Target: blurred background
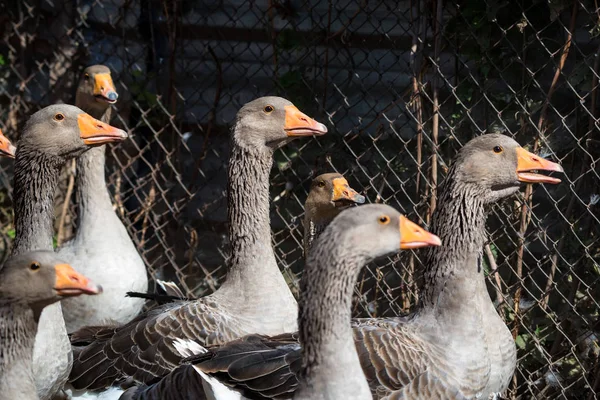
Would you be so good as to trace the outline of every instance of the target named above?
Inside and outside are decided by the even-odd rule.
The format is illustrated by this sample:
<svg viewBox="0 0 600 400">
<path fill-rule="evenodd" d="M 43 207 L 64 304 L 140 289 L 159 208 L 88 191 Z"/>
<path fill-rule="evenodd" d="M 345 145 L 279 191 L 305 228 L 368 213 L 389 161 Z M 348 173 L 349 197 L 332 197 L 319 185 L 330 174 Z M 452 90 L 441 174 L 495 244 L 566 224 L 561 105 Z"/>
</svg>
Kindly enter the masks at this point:
<svg viewBox="0 0 600 400">
<path fill-rule="evenodd" d="M 565 166 L 563 184 L 530 187 L 495 209 L 487 224 L 491 242 L 483 249 L 490 293 L 515 338 L 520 360 L 508 396 L 512 399 L 594 399 L 600 397 L 600 141 L 597 98 L 600 63 L 600 10 L 596 0 L 501 1 L 233 0 L 0 0 L 0 128 L 14 143 L 29 114 L 54 102 L 73 103 L 78 78 L 84 66 L 101 63 L 110 67 L 119 96 L 112 124 L 128 130 L 132 139 L 109 149 L 107 175 L 115 206 L 144 257 L 151 277 L 176 281 L 189 295 L 200 296 L 212 292 L 224 278 L 228 253 L 225 192 L 230 128 L 236 112 L 245 103 L 262 95 L 280 95 L 293 101 L 301 110 L 328 126 L 329 134 L 318 139 L 298 140 L 276 152 L 271 178 L 273 242 L 280 266 L 295 294 L 303 267 L 302 244 L 303 205 L 311 179 L 321 173 L 338 171 L 371 202 L 389 203 L 426 227 L 434 210 L 437 188 L 458 149 L 469 139 L 487 132 L 501 132 L 516 138 L 523 146 Z M 393 316 L 408 313 L 418 300 L 418 278 L 423 267 L 417 250 L 366 267 L 356 290 L 355 316 Z M 72 167 L 64 170 L 56 203 L 56 243 L 63 243 L 73 235 L 76 219 Z M 0 254 L 6 258 L 14 232 L 12 221 L 12 161 L 0 159 Z"/>
</svg>

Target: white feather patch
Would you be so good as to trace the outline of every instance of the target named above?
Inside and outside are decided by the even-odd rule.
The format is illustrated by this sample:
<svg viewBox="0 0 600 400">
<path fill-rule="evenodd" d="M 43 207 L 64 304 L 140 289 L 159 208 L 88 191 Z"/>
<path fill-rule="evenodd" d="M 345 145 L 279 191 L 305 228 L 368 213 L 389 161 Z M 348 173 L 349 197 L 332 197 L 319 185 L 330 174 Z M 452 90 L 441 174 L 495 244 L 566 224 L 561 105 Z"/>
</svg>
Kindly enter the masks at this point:
<svg viewBox="0 0 600 400">
<path fill-rule="evenodd" d="M 125 390 L 117 387 L 111 387 L 101 392 L 79 391 L 73 391 L 71 399 L 75 400 L 118 400 Z"/>
<path fill-rule="evenodd" d="M 207 352 L 207 350 L 196 342 L 192 340 L 177 338 L 173 340 L 173 344 L 178 353 L 183 357 L 190 357 L 198 354 L 202 354 Z"/>
<path fill-rule="evenodd" d="M 240 393 L 226 386 L 220 382 L 216 379 L 206 374 L 194 366 L 194 369 L 199 373 L 203 380 L 203 385 L 207 396 L 207 400 L 246 400 Z M 210 388 L 206 388 L 208 384 Z"/>
</svg>

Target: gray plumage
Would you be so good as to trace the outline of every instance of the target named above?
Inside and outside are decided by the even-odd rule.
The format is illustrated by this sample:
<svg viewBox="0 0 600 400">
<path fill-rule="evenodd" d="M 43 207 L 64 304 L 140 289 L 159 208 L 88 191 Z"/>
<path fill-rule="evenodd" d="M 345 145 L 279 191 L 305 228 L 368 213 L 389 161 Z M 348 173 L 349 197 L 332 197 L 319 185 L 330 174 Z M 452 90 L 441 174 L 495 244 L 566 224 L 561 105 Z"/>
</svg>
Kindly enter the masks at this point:
<svg viewBox="0 0 600 400">
<path fill-rule="evenodd" d="M 33 368 L 33 351 L 39 319 L 43 308 L 58 301 L 66 294 L 56 287 L 57 280 L 55 266 L 64 262 L 51 251 L 34 251 L 11 257 L 0 270 L 0 399 L 34 400 L 39 398 L 35 384 Z M 86 279 L 73 272 L 70 279 Z M 93 287 L 87 282 L 80 282 L 88 286 L 90 290 L 100 290 L 96 287 Z"/>
<path fill-rule="evenodd" d="M 302 346 L 302 368 L 299 374 L 299 388 L 294 395 L 294 399 L 318 400 L 335 399 L 360 400 L 373 398 L 362 370 L 354 344 L 351 323 L 351 308 L 353 288 L 362 267 L 371 260 L 400 250 L 400 214 L 391 207 L 384 205 L 366 205 L 354 209 L 343 211 L 333 220 L 316 241 L 308 256 L 306 266 L 301 283 L 301 300 L 299 304 L 299 336 Z"/>
<path fill-rule="evenodd" d="M 197 300 L 172 302 L 158 307 L 138 317 L 128 324 L 115 328 L 88 330 L 74 334 L 75 364 L 70 379 L 76 389 L 102 389 L 127 376 L 141 383 L 149 382 L 165 375 L 178 366 L 183 356 L 181 352 L 182 342 L 200 347 L 223 343 L 252 332 L 271 334 L 294 331 L 297 327 L 296 317 L 297 304 L 277 266 L 272 248 L 269 214 L 269 176 L 274 150 L 297 136 L 310 136 L 327 132 L 325 127 L 301 113 L 287 100 L 276 97 L 264 97 L 246 104 L 238 113 L 232 134 L 232 147 L 228 171 L 228 214 L 231 254 L 227 279 L 215 293 Z"/>
<path fill-rule="evenodd" d="M 80 115 L 84 113 L 78 107 L 62 104 L 47 107 L 33 114 L 27 122 L 19 140 L 16 154 L 14 179 L 15 237 L 11 255 L 16 255 L 33 250 L 53 250 L 53 200 L 60 171 L 67 161 L 80 155 L 91 147 L 82 136 Z M 49 399 L 62 388 L 68 376 L 72 360 L 71 350 L 59 302 L 45 308 L 42 314 L 34 349 L 34 375 L 40 398 Z M 125 132 L 115 129 L 109 132 L 100 124 L 98 129 L 102 135 L 109 135 L 111 141 L 124 139 L 128 136 Z M 92 128 L 88 127 L 87 134 L 93 134 Z"/>
<path fill-rule="evenodd" d="M 146 291 L 148 284 L 145 265 L 129 235 L 125 227 L 113 209 L 105 178 L 105 146 L 98 146 L 86 152 L 77 159 L 76 191 L 78 208 L 77 229 L 74 238 L 59 249 L 58 253 L 81 272 L 95 281 L 103 284 L 104 296 L 84 296 L 67 299 L 61 303 L 68 333 L 86 326 L 110 323 L 123 324 L 131 320 L 141 312 L 144 304 L 144 299 L 124 297 L 128 291 Z M 110 104 L 116 103 L 117 96 L 108 67 L 101 65 L 87 67 L 83 72 L 77 89 L 76 105 L 93 117 L 106 123 L 110 123 L 111 111 Z"/>
</svg>

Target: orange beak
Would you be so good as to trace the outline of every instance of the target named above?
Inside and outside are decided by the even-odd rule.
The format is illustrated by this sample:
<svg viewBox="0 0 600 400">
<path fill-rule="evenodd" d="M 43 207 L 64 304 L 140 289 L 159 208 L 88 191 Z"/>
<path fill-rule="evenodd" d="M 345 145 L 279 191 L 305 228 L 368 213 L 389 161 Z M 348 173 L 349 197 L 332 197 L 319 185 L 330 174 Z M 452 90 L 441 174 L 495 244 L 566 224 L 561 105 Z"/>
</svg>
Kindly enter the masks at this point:
<svg viewBox="0 0 600 400">
<path fill-rule="evenodd" d="M 93 93 L 95 97 L 99 99 L 107 102 L 111 104 L 116 103 L 118 96 L 111 77 L 110 73 L 102 73 L 94 75 L 94 88 Z"/>
<path fill-rule="evenodd" d="M 400 245 L 400 249 L 411 249 L 430 246 L 441 246 L 441 240 L 435 235 L 430 233 L 418 225 L 406 218 L 405 216 L 401 215 L 399 222 L 401 238 Z"/>
<path fill-rule="evenodd" d="M 285 122 L 284 129 L 289 137 L 312 136 L 320 136 L 328 132 L 326 126 L 309 117 L 300 111 L 293 105 L 284 106 L 285 112 Z"/>
<path fill-rule="evenodd" d="M 332 202 L 342 201 L 341 202 L 347 201 L 358 204 L 363 204 L 365 201 L 365 197 L 359 194 L 353 189 L 349 185 L 345 178 L 340 177 L 332 180 L 333 187 Z"/>
<path fill-rule="evenodd" d="M 93 283 L 84 276 L 78 273 L 68 264 L 57 264 L 55 267 L 55 272 L 56 278 L 54 288 L 59 296 L 65 297 L 76 296 L 83 294 L 88 294 L 93 295 L 102 293 L 102 287 Z"/>
<path fill-rule="evenodd" d="M 559 178 L 554 178 L 534 173 L 528 171 L 536 170 L 540 170 L 562 172 L 564 171 L 561 165 L 547 160 L 527 151 L 521 147 L 516 148 L 517 156 L 517 168 L 516 173 L 520 182 L 535 183 L 545 183 L 556 184 L 561 182 Z"/>
<path fill-rule="evenodd" d="M 4 136 L 1 130 L 0 131 L 0 156 L 3 156 L 11 158 L 15 158 L 16 148 L 10 141 L 9 139 Z"/>
<path fill-rule="evenodd" d="M 121 141 L 129 136 L 122 130 L 95 119 L 86 113 L 78 114 L 78 123 L 80 131 L 80 136 L 86 145 L 92 146 Z"/>
</svg>

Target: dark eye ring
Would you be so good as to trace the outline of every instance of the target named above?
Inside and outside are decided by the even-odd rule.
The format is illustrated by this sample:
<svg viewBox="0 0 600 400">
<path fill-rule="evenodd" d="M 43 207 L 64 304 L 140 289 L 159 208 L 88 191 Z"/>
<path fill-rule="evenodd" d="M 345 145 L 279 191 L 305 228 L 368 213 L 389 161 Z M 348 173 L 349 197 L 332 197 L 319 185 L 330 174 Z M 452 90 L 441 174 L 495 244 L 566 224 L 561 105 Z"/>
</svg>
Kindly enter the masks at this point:
<svg viewBox="0 0 600 400">
<path fill-rule="evenodd" d="M 64 115 L 62 113 L 58 113 L 54 116 L 54 120 L 59 121 L 61 121 L 65 119 Z"/>
<path fill-rule="evenodd" d="M 274 107 L 270 105 L 268 105 L 264 107 L 264 112 L 268 114 L 274 111 Z"/>
<path fill-rule="evenodd" d="M 493 149 L 494 153 L 497 153 L 498 154 L 503 152 L 503 148 L 500 146 L 495 146 Z"/>
<path fill-rule="evenodd" d="M 383 215 L 379 217 L 378 222 L 383 225 L 389 224 L 390 220 L 389 216 L 385 215 Z"/>
<path fill-rule="evenodd" d="M 318 183 L 318 187 L 325 187 L 325 182 L 321 181 L 319 182 Z"/>
<path fill-rule="evenodd" d="M 35 271 L 39 270 L 41 266 L 40 263 L 36 262 L 32 262 L 30 265 L 30 269 L 33 271 Z"/>
<path fill-rule="evenodd" d="M 84 73 L 84 80 L 87 81 L 89 80 L 90 76 L 90 75 L 86 73 L 85 75 Z"/>
</svg>

